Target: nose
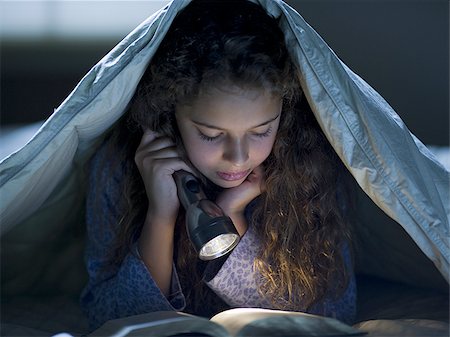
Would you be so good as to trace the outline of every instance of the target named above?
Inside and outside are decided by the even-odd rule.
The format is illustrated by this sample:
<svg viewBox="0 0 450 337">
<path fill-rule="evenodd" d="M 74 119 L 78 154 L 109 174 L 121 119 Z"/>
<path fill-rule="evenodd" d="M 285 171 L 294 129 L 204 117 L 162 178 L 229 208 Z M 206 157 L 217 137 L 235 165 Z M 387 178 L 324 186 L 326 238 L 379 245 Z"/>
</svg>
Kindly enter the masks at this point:
<svg viewBox="0 0 450 337">
<path fill-rule="evenodd" d="M 245 139 L 230 139 L 226 142 L 225 147 L 223 154 L 223 158 L 231 163 L 236 166 L 242 166 L 248 161 L 249 157 L 249 149 L 247 141 Z"/>
</svg>

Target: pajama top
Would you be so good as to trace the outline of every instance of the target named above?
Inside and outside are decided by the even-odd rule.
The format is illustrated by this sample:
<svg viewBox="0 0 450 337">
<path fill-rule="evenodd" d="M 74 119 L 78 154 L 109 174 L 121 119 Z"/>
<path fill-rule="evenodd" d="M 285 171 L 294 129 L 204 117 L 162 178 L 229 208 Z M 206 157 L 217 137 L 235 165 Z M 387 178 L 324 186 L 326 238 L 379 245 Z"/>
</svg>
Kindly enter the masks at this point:
<svg viewBox="0 0 450 337">
<path fill-rule="evenodd" d="M 121 216 L 116 206 L 120 197 L 123 172 L 119 164 L 116 168 L 106 165 L 101 165 L 106 157 L 105 145 L 94 156 L 90 166 L 89 191 L 88 190 L 86 217 L 88 239 L 85 256 L 89 280 L 81 296 L 81 305 L 87 315 L 92 331 L 108 320 L 155 311 L 172 310 L 183 311 L 186 305 L 186 301 L 178 279 L 175 264 L 172 269 L 171 296 L 167 299 L 161 292 L 144 263 L 135 252 L 129 252 L 118 268 L 104 268 L 107 264 L 112 244 L 114 243 L 114 231 L 110 224 L 117 224 Z M 205 274 L 213 274 L 204 277 L 206 284 L 225 302 L 231 307 L 249 307 L 272 308 L 272 304 L 262 297 L 257 289 L 258 274 L 252 266 L 260 246 L 253 226 L 249 226 L 236 247 L 228 256 L 219 269 L 206 267 Z M 352 322 L 355 315 L 356 287 L 348 249 L 344 253 L 344 258 L 351 274 L 347 288 L 338 300 L 331 296 L 326 297 L 310 309 L 310 313 L 333 317 L 348 323 Z M 297 311 L 306 311 L 303 307 Z"/>
</svg>

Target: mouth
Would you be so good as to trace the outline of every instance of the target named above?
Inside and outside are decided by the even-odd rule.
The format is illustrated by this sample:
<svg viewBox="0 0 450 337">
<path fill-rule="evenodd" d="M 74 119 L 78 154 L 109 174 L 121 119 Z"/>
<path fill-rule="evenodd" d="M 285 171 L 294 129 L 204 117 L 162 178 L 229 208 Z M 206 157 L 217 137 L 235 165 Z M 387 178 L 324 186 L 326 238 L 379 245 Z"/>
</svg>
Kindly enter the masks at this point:
<svg viewBox="0 0 450 337">
<path fill-rule="evenodd" d="M 233 172 L 217 172 L 217 175 L 222 179 L 226 181 L 235 181 L 240 180 L 244 178 L 249 174 L 251 170 L 245 170 L 247 171 Z"/>
</svg>

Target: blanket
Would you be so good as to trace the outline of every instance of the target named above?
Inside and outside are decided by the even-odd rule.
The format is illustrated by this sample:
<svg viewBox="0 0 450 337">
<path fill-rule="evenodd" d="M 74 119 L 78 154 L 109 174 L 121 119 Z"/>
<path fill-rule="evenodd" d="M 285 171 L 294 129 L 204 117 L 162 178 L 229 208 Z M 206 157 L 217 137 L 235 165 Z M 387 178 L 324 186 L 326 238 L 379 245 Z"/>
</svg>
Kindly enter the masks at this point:
<svg viewBox="0 0 450 337">
<path fill-rule="evenodd" d="M 359 267 L 361 272 L 421 286 L 426 285 L 442 289 L 448 287 L 450 254 L 449 247 L 449 216 L 450 212 L 449 191 L 450 174 L 425 145 L 409 131 L 401 119 L 383 98 L 362 79 L 347 67 L 296 11 L 280 0 L 255 0 L 270 14 L 278 18 L 289 50 L 298 68 L 302 86 L 309 103 L 327 138 L 353 177 L 360 194 L 359 218 L 357 232 L 361 242 Z M 91 69 L 66 99 L 26 145 L 0 162 L 0 230 L 2 242 L 2 297 L 7 301 L 18 296 L 55 296 L 63 293 L 72 299 L 77 296 L 86 274 L 81 260 L 84 234 L 85 163 L 101 142 L 106 133 L 124 113 L 142 75 L 177 13 L 188 4 L 190 0 L 176 0 L 142 23 Z"/>
</svg>

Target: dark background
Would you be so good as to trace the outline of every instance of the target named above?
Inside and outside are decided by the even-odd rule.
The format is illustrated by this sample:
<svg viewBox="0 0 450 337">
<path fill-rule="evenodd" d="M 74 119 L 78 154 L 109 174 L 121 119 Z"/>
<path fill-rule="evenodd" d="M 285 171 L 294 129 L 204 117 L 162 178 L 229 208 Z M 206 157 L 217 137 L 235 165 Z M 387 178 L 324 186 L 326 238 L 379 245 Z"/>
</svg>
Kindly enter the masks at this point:
<svg viewBox="0 0 450 337">
<path fill-rule="evenodd" d="M 447 0 L 287 0 L 289 4 L 297 9 L 300 13 L 318 32 L 344 62 L 379 92 L 394 108 L 414 134 L 428 145 L 449 145 L 449 4 Z M 127 32 L 120 36 L 86 40 L 76 39 L 47 38 L 27 41 L 1 40 L 1 91 L 0 104 L 2 126 L 45 120 L 70 92 L 87 71 L 117 43 Z M 87 11 L 90 4 L 86 3 Z"/>
</svg>

